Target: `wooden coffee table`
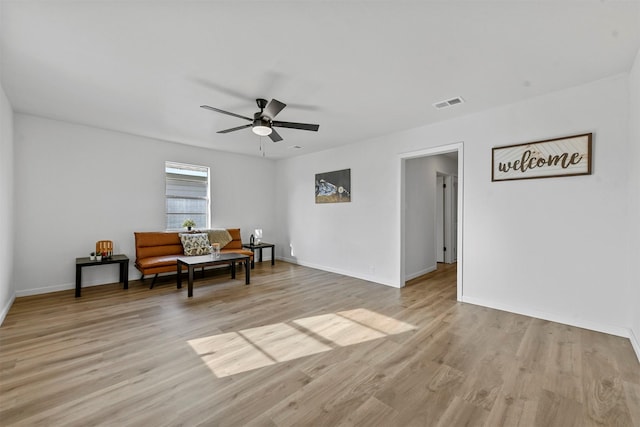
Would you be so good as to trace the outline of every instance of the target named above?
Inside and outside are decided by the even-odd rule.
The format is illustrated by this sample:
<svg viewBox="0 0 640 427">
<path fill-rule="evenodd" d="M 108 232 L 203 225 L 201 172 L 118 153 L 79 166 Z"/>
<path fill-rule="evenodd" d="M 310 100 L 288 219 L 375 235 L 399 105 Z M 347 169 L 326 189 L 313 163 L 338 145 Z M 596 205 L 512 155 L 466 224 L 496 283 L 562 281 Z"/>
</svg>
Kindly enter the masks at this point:
<svg viewBox="0 0 640 427">
<path fill-rule="evenodd" d="M 193 287 L 194 269 L 202 267 L 224 264 L 229 265 L 231 269 L 231 278 L 235 280 L 236 272 L 236 263 L 244 261 L 245 267 L 245 284 L 250 285 L 250 256 L 242 254 L 228 253 L 222 254 L 216 259 L 211 255 L 177 257 L 177 288 L 182 288 L 182 271 L 183 267 L 187 267 L 188 273 L 188 297 L 193 297 Z"/>
</svg>

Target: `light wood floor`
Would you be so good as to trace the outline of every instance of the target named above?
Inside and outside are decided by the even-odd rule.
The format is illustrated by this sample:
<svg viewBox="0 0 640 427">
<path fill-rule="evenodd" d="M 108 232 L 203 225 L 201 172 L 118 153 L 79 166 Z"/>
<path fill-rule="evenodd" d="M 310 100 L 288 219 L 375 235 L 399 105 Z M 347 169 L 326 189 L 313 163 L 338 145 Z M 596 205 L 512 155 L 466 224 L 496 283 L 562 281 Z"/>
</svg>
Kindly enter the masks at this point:
<svg viewBox="0 0 640 427">
<path fill-rule="evenodd" d="M 455 301 L 455 266 L 445 266 L 400 290 L 334 274 L 280 262 L 257 264 L 248 287 L 241 272 L 234 282 L 225 275 L 213 274 L 196 282 L 193 299 L 186 298 L 186 288 L 176 290 L 173 278 L 163 279 L 153 290 L 134 280 L 126 292 L 117 284 L 83 289 L 83 296 L 77 299 L 68 291 L 17 299 L 0 330 L 0 425 L 88 426 L 92 425 L 131 426 L 251 425 L 262 426 L 640 426 L 640 365 L 626 339 Z"/>
</svg>

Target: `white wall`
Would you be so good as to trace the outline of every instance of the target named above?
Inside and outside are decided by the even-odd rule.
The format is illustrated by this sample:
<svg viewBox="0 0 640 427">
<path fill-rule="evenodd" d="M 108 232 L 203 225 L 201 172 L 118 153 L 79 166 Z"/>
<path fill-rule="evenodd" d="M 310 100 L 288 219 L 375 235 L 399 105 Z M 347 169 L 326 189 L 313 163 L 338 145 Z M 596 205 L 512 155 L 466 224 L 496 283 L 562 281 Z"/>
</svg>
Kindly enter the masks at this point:
<svg viewBox="0 0 640 427">
<path fill-rule="evenodd" d="M 283 218 L 279 246 L 295 245 L 295 259 L 300 263 L 396 286 L 400 283 L 400 208 L 400 154 L 460 142 L 464 143 L 463 224 L 463 300 L 621 335 L 628 334 L 631 310 L 626 295 L 626 271 L 611 267 L 629 262 L 626 248 L 628 180 L 627 174 L 629 77 L 625 74 L 535 98 L 519 103 L 323 152 L 280 161 L 278 166 L 279 216 Z M 491 147 L 576 134 L 594 132 L 594 173 L 588 176 L 491 183 Z M 314 173 L 351 167 L 353 203 L 336 205 L 314 205 L 312 186 Z"/>
<path fill-rule="evenodd" d="M 14 216 L 14 153 L 13 126 L 13 111 L 1 85 L 0 88 L 0 237 L 0 285 L 0 325 L 4 319 L 15 297 L 15 292 L 13 262 L 14 231 L 15 227 Z"/>
<path fill-rule="evenodd" d="M 410 159 L 406 160 L 405 169 L 405 274 L 407 280 L 414 278 L 437 269 L 436 236 L 436 200 L 437 196 L 436 177 L 438 172 L 450 175 L 457 175 L 457 160 L 441 155 Z"/>
<path fill-rule="evenodd" d="M 637 355 L 640 360 L 640 268 L 638 264 L 640 257 L 640 50 L 636 57 L 635 62 L 630 74 L 630 136 L 629 141 L 630 149 L 628 155 L 630 168 L 629 173 L 629 217 L 630 261 L 629 265 L 630 271 L 629 280 L 632 317 L 632 342 Z"/>
<path fill-rule="evenodd" d="M 231 154 L 25 115 L 16 113 L 14 126 L 16 166 L 15 182 L 18 235 L 15 244 L 15 275 L 17 296 L 75 287 L 75 257 L 88 256 L 98 239 L 114 240 L 114 252 L 127 254 L 130 259 L 129 277 L 137 280 L 140 276 L 133 266 L 135 258 L 134 231 L 164 230 L 164 164 L 166 160 L 209 166 L 211 170 L 212 227 L 241 227 L 245 242 L 255 227 L 264 228 L 264 240 L 275 239 L 274 192 L 275 162 L 268 159 Z M 83 269 L 83 285 L 118 282 L 118 267 L 114 264 Z"/>
<path fill-rule="evenodd" d="M 399 200 L 397 168 L 389 167 L 389 160 L 385 155 L 390 151 L 383 145 L 376 145 L 373 149 L 360 145 L 351 145 L 338 149 L 315 153 L 305 156 L 277 161 L 277 213 L 280 225 L 277 246 L 277 254 L 285 259 L 304 265 L 344 274 L 393 286 L 398 281 L 395 256 L 399 249 L 396 230 L 388 226 L 397 222 L 398 214 L 394 208 Z M 351 168 L 351 203 L 315 204 L 314 185 L 316 173 L 327 172 Z"/>
</svg>

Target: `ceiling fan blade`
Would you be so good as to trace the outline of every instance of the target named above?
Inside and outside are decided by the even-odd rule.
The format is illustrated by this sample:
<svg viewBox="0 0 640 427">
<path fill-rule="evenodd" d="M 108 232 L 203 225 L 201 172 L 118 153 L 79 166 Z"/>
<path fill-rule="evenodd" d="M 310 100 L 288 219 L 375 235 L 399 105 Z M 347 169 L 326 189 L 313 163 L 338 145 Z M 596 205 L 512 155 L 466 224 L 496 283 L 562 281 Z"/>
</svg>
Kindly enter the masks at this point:
<svg viewBox="0 0 640 427">
<path fill-rule="evenodd" d="M 272 99 L 268 104 L 265 109 L 263 114 L 267 116 L 272 119 L 276 117 L 276 115 L 286 107 L 286 104 L 283 103 L 275 99 Z"/>
<path fill-rule="evenodd" d="M 240 115 L 230 112 L 226 111 L 216 108 L 205 105 L 201 105 L 201 108 L 207 109 L 224 114 L 240 118 L 251 121 L 253 121 L 253 119 Z"/>
<path fill-rule="evenodd" d="M 232 128 L 224 130 L 219 131 L 216 133 L 227 133 L 243 129 L 248 128 L 252 126 L 252 123 L 251 123 L 249 124 L 248 124 Z"/>
<path fill-rule="evenodd" d="M 272 131 L 270 135 L 269 133 L 269 136 L 273 142 L 278 142 L 283 140 L 283 139 L 272 127 Z"/>
<path fill-rule="evenodd" d="M 319 127 L 319 124 L 314 124 L 298 123 L 290 122 L 272 121 L 272 126 L 295 129 L 311 131 L 318 131 Z"/>
</svg>

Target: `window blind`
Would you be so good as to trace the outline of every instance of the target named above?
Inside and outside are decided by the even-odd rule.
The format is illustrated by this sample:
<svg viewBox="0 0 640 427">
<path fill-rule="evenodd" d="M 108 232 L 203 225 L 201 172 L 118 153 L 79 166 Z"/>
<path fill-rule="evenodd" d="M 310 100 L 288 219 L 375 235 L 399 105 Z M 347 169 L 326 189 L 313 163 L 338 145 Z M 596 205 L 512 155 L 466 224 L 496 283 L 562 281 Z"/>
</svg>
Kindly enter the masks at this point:
<svg viewBox="0 0 640 427">
<path fill-rule="evenodd" d="M 207 167 L 166 161 L 165 166 L 165 188 L 166 210 L 166 230 L 180 230 L 185 219 L 192 219 L 196 224 L 196 228 L 209 228 L 210 224 L 209 168 Z"/>
</svg>

